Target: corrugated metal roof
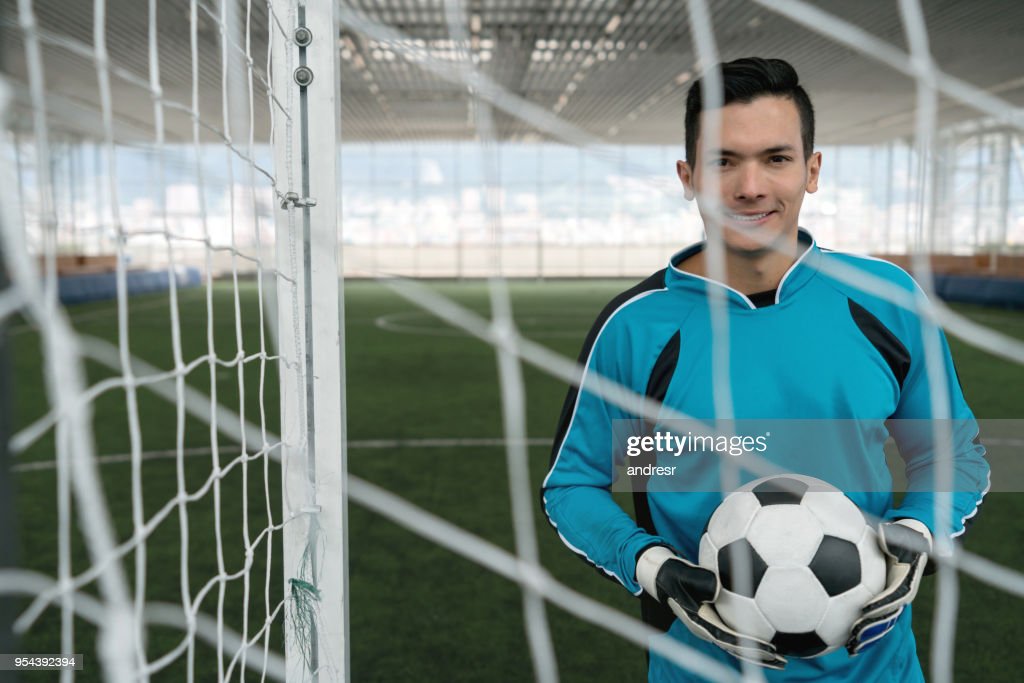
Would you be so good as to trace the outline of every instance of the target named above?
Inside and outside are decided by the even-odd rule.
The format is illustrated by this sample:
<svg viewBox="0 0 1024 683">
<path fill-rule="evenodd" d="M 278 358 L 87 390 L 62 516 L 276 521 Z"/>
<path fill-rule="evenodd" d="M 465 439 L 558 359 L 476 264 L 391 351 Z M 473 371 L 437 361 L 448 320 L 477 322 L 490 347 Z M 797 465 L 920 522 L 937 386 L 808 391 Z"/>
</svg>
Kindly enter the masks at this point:
<svg viewBox="0 0 1024 683">
<path fill-rule="evenodd" d="M 468 0 L 461 9 L 470 43 L 458 46 L 449 36 L 444 0 L 351 0 L 344 4 L 408 38 L 400 44 L 377 41 L 343 26 L 338 37 L 345 140 L 473 138 L 468 89 L 422 69 L 405 51 L 412 48 L 448 63 L 470 53 L 480 71 L 516 95 L 609 142 L 681 143 L 684 94 L 698 69 L 685 3 L 680 0 Z M 915 95 L 914 80 L 750 0 L 721 0 L 712 4 L 716 43 L 723 59 L 754 55 L 782 57 L 795 65 L 817 108 L 820 143 L 874 142 L 913 134 Z M 990 0 L 924 0 L 922 4 L 935 61 L 944 71 L 1020 106 L 1024 105 L 1024 69 L 1021 55 L 1024 3 Z M 101 129 L 95 64 L 92 58 L 93 3 L 76 0 L 37 0 L 33 3 L 43 45 L 46 84 L 55 127 L 81 135 L 97 135 Z M 152 137 L 152 102 L 149 89 L 147 4 L 136 0 L 106 0 L 107 47 L 115 70 L 112 85 L 120 137 Z M 165 98 L 180 108 L 167 114 L 168 139 L 189 140 L 192 75 L 189 0 L 159 0 L 157 20 L 161 83 Z M 221 124 L 220 3 L 201 0 L 197 16 L 199 111 L 211 139 Z M 897 4 L 889 0 L 822 0 L 813 4 L 903 51 L 907 46 Z M 235 49 L 251 54 L 256 98 L 254 114 L 260 137 L 269 129 L 266 81 L 268 18 L 266 3 L 240 1 L 241 17 L 249 16 L 249 35 L 238 36 Z M 4 13 L 0 29 L 5 73 L 22 83 L 26 80 L 24 49 L 13 0 L 0 0 Z M 495 117 L 497 134 L 504 139 L 535 139 L 545 134 L 505 112 Z M 945 125 L 979 116 L 978 111 L 943 97 L 939 123 Z M 20 125 L 28 127 L 26 96 L 21 92 Z"/>
</svg>

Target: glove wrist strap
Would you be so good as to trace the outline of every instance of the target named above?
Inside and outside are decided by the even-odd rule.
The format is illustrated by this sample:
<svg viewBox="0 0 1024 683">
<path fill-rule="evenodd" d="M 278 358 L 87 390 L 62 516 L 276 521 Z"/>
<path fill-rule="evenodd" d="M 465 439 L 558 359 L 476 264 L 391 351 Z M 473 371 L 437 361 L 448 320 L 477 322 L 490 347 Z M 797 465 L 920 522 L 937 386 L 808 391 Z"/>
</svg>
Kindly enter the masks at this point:
<svg viewBox="0 0 1024 683">
<path fill-rule="evenodd" d="M 656 581 L 659 571 L 666 561 L 677 557 L 676 553 L 671 549 L 665 546 L 653 546 L 642 553 L 637 561 L 636 572 L 637 581 L 646 593 L 658 600 L 658 594 Z"/>
<path fill-rule="evenodd" d="M 900 518 L 894 521 L 895 523 L 909 528 L 921 534 L 927 541 L 930 550 L 932 548 L 933 540 L 932 535 L 928 527 L 922 522 L 916 519 L 910 518 Z"/>
</svg>

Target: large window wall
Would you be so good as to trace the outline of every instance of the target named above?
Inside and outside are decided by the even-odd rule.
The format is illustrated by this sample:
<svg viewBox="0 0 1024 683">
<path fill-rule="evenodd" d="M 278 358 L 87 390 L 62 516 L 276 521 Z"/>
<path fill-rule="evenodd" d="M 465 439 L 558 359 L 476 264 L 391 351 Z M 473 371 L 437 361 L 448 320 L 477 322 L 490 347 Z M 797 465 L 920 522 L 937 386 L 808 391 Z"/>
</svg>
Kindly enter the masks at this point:
<svg viewBox="0 0 1024 683">
<path fill-rule="evenodd" d="M 484 146 L 474 141 L 350 143 L 341 146 L 342 252 L 348 275 L 486 276 L 496 272 L 511 276 L 641 275 L 662 266 L 673 252 L 702 237 L 702 225 L 694 203 L 686 201 L 674 170 L 682 146 L 614 145 L 580 148 L 550 143 L 504 143 Z M 959 130 L 941 135 L 934 166 L 921 173 L 912 148 L 905 140 L 872 146 L 824 146 L 820 190 L 806 198 L 800 221 L 826 246 L 869 253 L 906 253 L 918 243 L 929 252 L 992 255 L 1024 252 L 1024 189 L 1020 140 L 1012 133 L 999 130 Z M 134 267 L 161 266 L 166 258 L 163 224 L 175 235 L 178 262 L 205 268 L 202 244 L 231 245 L 253 252 L 274 244 L 271 216 L 276 190 L 264 181 L 260 166 L 270 167 L 267 151 L 258 149 L 253 169 L 220 146 L 168 145 L 159 158 L 144 146 L 116 148 L 118 218 L 132 235 L 129 252 Z M 54 140 L 51 173 L 61 191 L 55 195 L 58 245 L 62 253 L 99 254 L 115 252 L 114 212 L 109 204 L 106 149 L 87 140 Z M 8 149 L 21 168 L 22 206 L 34 245 L 42 244 L 33 141 L 23 137 Z M 214 260 L 214 270 L 229 267 Z"/>
</svg>

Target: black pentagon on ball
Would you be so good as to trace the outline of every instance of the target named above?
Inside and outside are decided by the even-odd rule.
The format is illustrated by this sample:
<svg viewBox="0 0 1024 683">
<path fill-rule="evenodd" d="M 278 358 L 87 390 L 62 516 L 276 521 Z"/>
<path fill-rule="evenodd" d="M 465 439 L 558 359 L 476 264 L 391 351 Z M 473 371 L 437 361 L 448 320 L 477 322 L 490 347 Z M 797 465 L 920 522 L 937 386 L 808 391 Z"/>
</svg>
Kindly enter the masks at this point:
<svg viewBox="0 0 1024 683">
<path fill-rule="evenodd" d="M 826 650 L 828 646 L 814 631 L 802 633 L 791 633 L 777 632 L 771 641 L 779 654 L 801 657 L 812 657 Z"/>
<path fill-rule="evenodd" d="M 831 598 L 857 586 L 861 580 L 861 559 L 856 545 L 849 541 L 825 534 L 814 557 L 808 566 Z"/>
<path fill-rule="evenodd" d="M 752 493 L 756 496 L 762 506 L 778 504 L 799 504 L 809 487 L 805 482 L 784 476 L 778 476 L 761 483 L 752 489 Z"/>
<path fill-rule="evenodd" d="M 766 563 L 747 540 L 743 538 L 727 545 L 718 551 L 718 572 L 723 587 L 732 592 L 752 599 L 768 567 Z M 740 553 L 749 558 L 751 569 L 751 579 L 749 590 L 740 590 L 738 583 L 738 572 L 734 569 L 733 552 Z"/>
</svg>

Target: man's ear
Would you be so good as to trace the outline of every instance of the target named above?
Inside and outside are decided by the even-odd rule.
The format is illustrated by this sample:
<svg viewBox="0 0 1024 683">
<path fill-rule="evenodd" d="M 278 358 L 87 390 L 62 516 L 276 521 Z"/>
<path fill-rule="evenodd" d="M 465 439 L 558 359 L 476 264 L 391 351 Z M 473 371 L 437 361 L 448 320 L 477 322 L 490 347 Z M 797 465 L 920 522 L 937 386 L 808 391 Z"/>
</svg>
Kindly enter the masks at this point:
<svg viewBox="0 0 1024 683">
<path fill-rule="evenodd" d="M 693 184 L 692 172 L 687 162 L 681 160 L 677 160 L 676 165 L 677 174 L 684 188 L 684 193 L 687 200 L 693 200 L 695 195 Z"/>
<path fill-rule="evenodd" d="M 813 193 L 817 191 L 820 173 L 822 157 L 821 152 L 814 152 L 807 161 L 807 175 L 806 192 Z"/>
</svg>

